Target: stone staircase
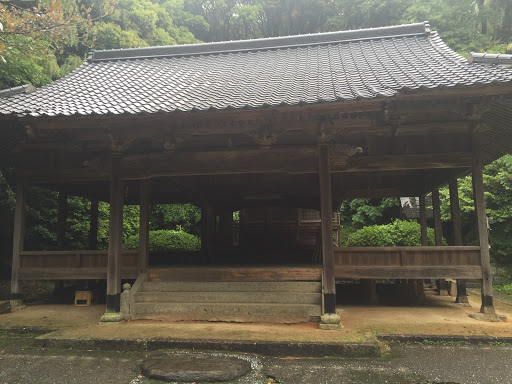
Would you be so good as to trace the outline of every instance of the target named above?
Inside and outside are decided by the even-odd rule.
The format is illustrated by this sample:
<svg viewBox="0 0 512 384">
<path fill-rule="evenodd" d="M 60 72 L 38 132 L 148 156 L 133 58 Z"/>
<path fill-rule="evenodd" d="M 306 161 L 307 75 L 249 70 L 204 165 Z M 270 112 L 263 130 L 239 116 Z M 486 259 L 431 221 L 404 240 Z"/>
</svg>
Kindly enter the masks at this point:
<svg viewBox="0 0 512 384">
<path fill-rule="evenodd" d="M 321 281 L 244 281 L 200 281 L 162 281 L 161 277 L 153 280 L 150 273 L 145 281 L 138 281 L 138 289 L 131 293 L 129 313 L 132 319 L 153 319 L 252 322 L 293 323 L 313 321 L 318 321 L 321 314 Z"/>
</svg>

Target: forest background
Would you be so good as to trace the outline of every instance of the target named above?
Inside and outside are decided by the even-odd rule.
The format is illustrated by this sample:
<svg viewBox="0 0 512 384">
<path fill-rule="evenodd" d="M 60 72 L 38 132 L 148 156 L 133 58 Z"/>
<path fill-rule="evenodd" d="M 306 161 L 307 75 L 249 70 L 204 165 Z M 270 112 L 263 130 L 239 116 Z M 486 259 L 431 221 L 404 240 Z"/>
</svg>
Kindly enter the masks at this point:
<svg viewBox="0 0 512 384">
<path fill-rule="evenodd" d="M 483 52 L 512 53 L 512 0 L 192 0 L 0 0 L 0 89 L 31 83 L 36 86 L 41 86 L 64 76 L 81 65 L 90 49 L 108 49 L 181 44 L 290 35 L 383 26 L 428 21 L 450 47 L 463 56 L 472 51 Z M 68 219 L 64 244 L 57 244 L 57 193 L 43 188 L 32 187 L 29 192 L 25 249 L 87 249 L 88 243 L 90 201 L 79 197 L 68 196 Z M 506 155 L 485 168 L 484 175 L 486 203 L 491 224 L 490 241 L 493 264 L 512 265 L 512 155 Z M 357 230 L 366 226 L 390 223 L 400 217 L 399 197 L 380 199 L 355 199 L 345 201 L 340 210 L 344 241 Z M 14 187 L 15 175 L 13 169 L 1 169 L 0 174 L 0 277 L 9 278 L 15 200 Z M 199 236 L 200 210 L 193 205 L 152 205 L 149 229 L 184 232 Z M 459 185 L 465 244 L 474 244 L 476 240 L 474 209 L 470 176 L 459 180 Z M 124 236 L 126 245 L 133 243 L 138 231 L 138 206 L 124 206 Z M 99 203 L 98 247 L 106 248 L 108 240 L 108 203 Z M 448 240 L 450 235 L 449 193 L 446 187 L 441 189 L 443 226 Z"/>
</svg>

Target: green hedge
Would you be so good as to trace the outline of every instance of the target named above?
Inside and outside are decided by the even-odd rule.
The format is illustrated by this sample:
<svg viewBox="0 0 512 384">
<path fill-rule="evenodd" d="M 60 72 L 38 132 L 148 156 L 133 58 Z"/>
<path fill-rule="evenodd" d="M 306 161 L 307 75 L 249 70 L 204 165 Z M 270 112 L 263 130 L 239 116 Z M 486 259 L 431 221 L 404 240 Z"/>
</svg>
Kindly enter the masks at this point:
<svg viewBox="0 0 512 384">
<path fill-rule="evenodd" d="M 190 234 L 183 231 L 169 230 L 158 230 L 149 232 L 149 252 L 176 251 L 196 251 L 200 250 L 201 243 L 199 237 Z M 138 234 L 128 237 L 123 244 L 125 249 L 138 249 L 139 238 Z"/>
<path fill-rule="evenodd" d="M 354 247 L 359 246 L 367 246 L 371 247 L 384 246 L 421 246 L 421 231 L 420 224 L 414 221 L 396 220 L 392 224 L 367 226 L 349 235 L 345 245 Z M 429 245 L 435 245 L 435 236 L 433 228 L 428 228 L 427 231 Z M 445 238 L 442 243 L 446 245 Z"/>
</svg>

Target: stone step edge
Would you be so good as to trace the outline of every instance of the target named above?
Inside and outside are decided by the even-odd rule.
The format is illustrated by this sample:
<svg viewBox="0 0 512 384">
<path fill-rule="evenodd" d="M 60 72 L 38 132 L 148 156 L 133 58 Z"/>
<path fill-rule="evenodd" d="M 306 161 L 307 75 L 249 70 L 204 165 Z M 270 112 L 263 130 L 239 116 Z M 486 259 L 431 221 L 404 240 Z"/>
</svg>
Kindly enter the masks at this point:
<svg viewBox="0 0 512 384">
<path fill-rule="evenodd" d="M 156 302 L 149 302 L 146 301 L 142 302 L 136 302 L 132 304 L 136 306 L 138 305 L 145 306 L 155 305 L 168 306 L 176 306 L 176 304 L 183 306 L 193 306 L 194 308 L 198 306 L 207 306 L 228 307 L 233 306 L 238 308 L 241 305 L 250 307 L 257 308 L 261 307 L 266 308 L 289 309 L 298 307 L 302 309 L 313 309 L 320 308 L 321 304 L 314 304 L 280 303 L 243 303 L 221 302 L 210 302 L 206 303 L 202 302 L 196 303 L 188 303 Z"/>
<path fill-rule="evenodd" d="M 216 304 L 283 304 L 302 305 L 300 304 L 320 305 L 322 297 L 319 293 L 314 294 L 310 293 L 300 295 L 282 294 L 276 297 L 272 296 L 258 295 L 254 294 L 244 295 L 248 292 L 237 293 L 236 297 L 232 296 L 233 292 L 229 293 L 225 292 L 154 292 L 140 291 L 135 294 L 134 299 L 136 303 L 144 302 L 163 303 L 178 303 L 189 304 L 193 303 Z"/>
<path fill-rule="evenodd" d="M 480 344 L 489 345 L 512 344 L 512 337 L 508 337 L 496 336 L 498 337 L 483 335 L 471 335 L 467 336 L 463 335 L 431 335 L 425 334 L 421 335 L 411 335 L 389 334 L 384 335 L 376 335 L 377 339 L 384 342 L 394 342 L 401 343 L 440 344 L 449 345 L 450 343 L 457 344 L 467 344 L 476 345 Z"/>
<path fill-rule="evenodd" d="M 163 282 L 145 281 L 140 290 L 147 292 L 203 292 L 207 290 L 201 287 L 216 287 L 215 292 L 261 292 L 306 293 L 320 293 L 321 289 L 321 283 L 312 285 L 307 282 L 303 284 L 296 284 L 296 282 L 290 282 L 293 284 L 288 284 L 278 285 L 274 282 L 270 283 L 250 282 L 239 283 L 227 282 L 200 282 L 196 283 L 192 282 Z M 260 285 L 263 289 L 255 288 Z M 225 289 L 218 289 L 224 285 Z M 253 288 L 248 288 L 248 286 Z"/>
<path fill-rule="evenodd" d="M 325 342 L 295 342 L 236 340 L 198 340 L 170 339 L 166 340 L 116 339 L 99 339 L 89 338 L 85 339 L 57 338 L 46 335 L 35 338 L 35 346 L 43 348 L 112 351 L 130 351 L 147 352 L 170 349 L 176 349 L 214 351 L 248 353 L 266 356 L 280 357 L 284 356 L 297 357 L 334 357 L 357 358 L 373 358 L 381 356 L 381 350 L 378 343 L 366 343 L 349 342 L 345 343 Z"/>
</svg>

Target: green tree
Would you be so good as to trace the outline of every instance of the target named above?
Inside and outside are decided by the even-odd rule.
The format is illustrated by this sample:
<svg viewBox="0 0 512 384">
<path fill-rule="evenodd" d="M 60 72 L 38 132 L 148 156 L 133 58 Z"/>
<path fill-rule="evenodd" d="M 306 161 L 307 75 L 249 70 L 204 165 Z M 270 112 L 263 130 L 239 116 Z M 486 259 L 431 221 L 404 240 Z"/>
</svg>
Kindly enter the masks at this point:
<svg viewBox="0 0 512 384">
<path fill-rule="evenodd" d="M 386 224 L 400 217 L 400 205 L 399 198 L 367 199 L 357 199 L 345 200 L 341 206 L 340 211 L 340 221 L 343 226 L 356 229 L 369 225 Z"/>
</svg>

